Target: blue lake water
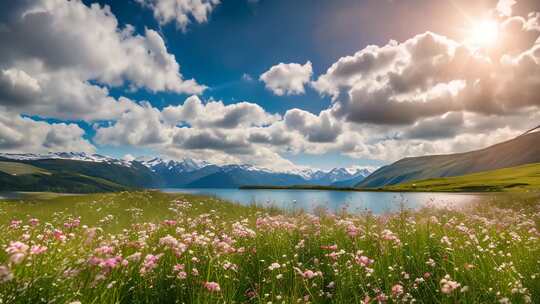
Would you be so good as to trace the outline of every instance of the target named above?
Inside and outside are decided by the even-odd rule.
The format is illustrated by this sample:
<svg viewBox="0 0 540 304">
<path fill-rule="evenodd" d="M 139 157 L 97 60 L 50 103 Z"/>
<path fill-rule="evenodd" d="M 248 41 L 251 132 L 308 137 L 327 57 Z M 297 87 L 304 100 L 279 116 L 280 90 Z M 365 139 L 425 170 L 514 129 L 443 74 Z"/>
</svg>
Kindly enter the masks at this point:
<svg viewBox="0 0 540 304">
<path fill-rule="evenodd" d="M 235 202 L 245 205 L 256 204 L 264 206 L 275 206 L 286 210 L 303 209 L 310 212 L 317 208 L 321 207 L 333 212 L 344 210 L 355 213 L 369 211 L 375 214 L 379 214 L 396 211 L 403 207 L 409 209 L 416 209 L 426 206 L 457 206 L 469 203 L 480 198 L 480 195 L 459 193 L 417 193 L 377 192 L 359 192 L 316 190 L 264 190 L 258 189 L 254 190 L 209 188 L 207 189 L 164 189 L 162 191 L 176 193 L 181 192 L 186 193 L 208 195 Z"/>
</svg>

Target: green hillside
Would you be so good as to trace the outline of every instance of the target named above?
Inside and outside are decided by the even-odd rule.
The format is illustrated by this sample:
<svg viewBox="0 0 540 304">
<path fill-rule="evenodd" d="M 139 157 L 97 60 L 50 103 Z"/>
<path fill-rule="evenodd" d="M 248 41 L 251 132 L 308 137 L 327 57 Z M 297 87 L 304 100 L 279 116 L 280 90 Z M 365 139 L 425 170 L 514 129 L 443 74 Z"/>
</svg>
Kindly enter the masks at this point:
<svg viewBox="0 0 540 304">
<path fill-rule="evenodd" d="M 536 163 L 515 167 L 507 168 L 460 176 L 452 177 L 428 179 L 413 181 L 397 185 L 383 187 L 382 190 L 397 191 L 420 191 L 443 192 L 458 192 L 462 191 L 479 192 L 493 191 L 497 192 L 508 191 L 540 191 L 540 163 Z"/>
<path fill-rule="evenodd" d="M 416 180 L 446 177 L 457 176 L 505 168 L 513 167 L 540 162 L 540 132 L 535 132 L 526 135 L 520 136 L 508 141 L 504 142 L 479 150 L 463 153 L 404 158 L 390 165 L 382 167 L 373 173 L 357 185 L 357 187 L 364 188 L 378 188 L 386 186 L 395 185 Z"/>
<path fill-rule="evenodd" d="M 73 160 L 57 159 L 27 160 L 22 161 L 0 158 L 0 191 L 38 191 L 72 193 L 85 193 L 119 191 L 129 189 L 152 186 L 158 182 L 152 172 L 141 164 L 135 163 L 130 167 L 113 164 Z"/>
<path fill-rule="evenodd" d="M 0 161 L 0 172 L 4 172 L 4 173 L 16 176 L 18 175 L 37 174 L 41 174 L 50 175 L 51 173 L 41 168 L 36 167 L 28 164 L 14 162 L 10 162 Z"/>
</svg>

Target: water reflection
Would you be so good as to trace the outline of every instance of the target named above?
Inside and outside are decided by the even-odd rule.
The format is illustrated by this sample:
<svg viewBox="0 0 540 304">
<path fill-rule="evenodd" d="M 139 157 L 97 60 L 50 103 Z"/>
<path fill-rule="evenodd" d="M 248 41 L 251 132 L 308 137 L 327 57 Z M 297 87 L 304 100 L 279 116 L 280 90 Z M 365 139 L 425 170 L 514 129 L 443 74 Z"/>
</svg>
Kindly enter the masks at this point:
<svg viewBox="0 0 540 304">
<path fill-rule="evenodd" d="M 210 195 L 245 205 L 255 204 L 267 206 L 274 206 L 283 209 L 303 209 L 310 212 L 317 208 L 325 208 L 332 212 L 343 210 L 354 213 L 369 211 L 375 214 L 379 214 L 396 211 L 403 207 L 409 209 L 417 209 L 423 206 L 430 205 L 442 207 L 447 206 L 459 206 L 478 199 L 479 195 L 473 194 L 439 193 L 407 193 L 385 192 L 359 192 L 312 190 L 264 190 L 260 189 L 254 190 L 228 189 L 208 188 L 210 189 L 163 189 L 167 192 L 180 192 L 196 194 Z"/>
</svg>

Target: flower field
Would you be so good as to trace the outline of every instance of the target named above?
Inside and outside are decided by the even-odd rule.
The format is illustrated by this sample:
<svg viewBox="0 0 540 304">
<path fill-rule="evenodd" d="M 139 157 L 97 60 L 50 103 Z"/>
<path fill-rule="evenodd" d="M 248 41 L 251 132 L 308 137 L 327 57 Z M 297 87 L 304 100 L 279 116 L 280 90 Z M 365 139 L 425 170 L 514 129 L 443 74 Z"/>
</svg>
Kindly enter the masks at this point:
<svg viewBox="0 0 540 304">
<path fill-rule="evenodd" d="M 540 303 L 540 201 L 536 198 L 526 204 L 517 201 L 503 209 L 500 203 L 485 202 L 459 210 L 428 208 L 379 216 L 368 214 L 330 214 L 320 210 L 314 215 L 297 212 L 284 212 L 271 208 L 245 207 L 206 197 L 167 194 L 149 191 L 59 197 L 46 200 L 0 202 L 0 303 L 320 303 Z"/>
</svg>

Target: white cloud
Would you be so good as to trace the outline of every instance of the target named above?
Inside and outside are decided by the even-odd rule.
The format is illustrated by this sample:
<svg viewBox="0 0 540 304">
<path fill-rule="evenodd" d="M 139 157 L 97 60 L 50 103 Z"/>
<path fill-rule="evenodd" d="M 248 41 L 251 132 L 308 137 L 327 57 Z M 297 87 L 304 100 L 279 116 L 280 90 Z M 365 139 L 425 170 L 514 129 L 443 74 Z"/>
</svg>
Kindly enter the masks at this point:
<svg viewBox="0 0 540 304">
<path fill-rule="evenodd" d="M 199 128 L 221 128 L 228 129 L 241 127 L 258 126 L 269 124 L 279 119 L 279 115 L 268 114 L 263 108 L 256 104 L 247 102 L 241 102 L 228 105 L 224 105 L 222 101 L 210 101 L 204 104 L 197 96 L 190 96 L 182 105 L 166 107 L 163 111 L 164 119 L 171 124 L 177 125 L 180 124 L 188 124 L 191 126 Z"/>
<path fill-rule="evenodd" d="M 137 34 L 132 26 L 128 25 L 122 28 L 108 6 L 94 4 L 87 6 L 78 0 L 72 1 L 43 0 L 31 1 L 21 0 L 7 4 L 7 10 L 12 13 L 0 15 L 1 30 L 0 61 L 0 103 L 28 114 L 71 119 L 109 119 L 131 108 L 125 100 L 119 100 L 109 97 L 107 87 L 114 87 L 126 85 L 133 89 L 143 88 L 153 92 L 162 91 L 195 94 L 202 92 L 205 88 L 192 79 L 185 80 L 180 72 L 180 67 L 174 56 L 168 52 L 163 39 L 156 31 L 145 29 L 144 35 Z"/>
<path fill-rule="evenodd" d="M 219 0 L 135 0 L 140 4 L 149 8 L 152 9 L 154 16 L 160 24 L 166 24 L 171 22 L 175 22 L 176 26 L 184 32 L 187 28 L 188 24 L 192 22 L 192 20 L 198 23 L 203 23 L 207 22 L 209 16 L 214 9 L 220 2 Z"/>
<path fill-rule="evenodd" d="M 512 6 L 514 6 L 517 2 L 514 0 L 499 0 L 496 6 L 496 11 L 502 16 L 511 16 L 512 14 Z"/>
<path fill-rule="evenodd" d="M 304 65 L 293 63 L 287 63 L 289 64 L 281 63 L 272 67 L 267 71 L 260 75 L 259 79 L 265 83 L 266 88 L 270 90 L 275 94 L 279 96 L 286 95 L 294 95 L 303 94 L 305 91 L 304 86 L 310 81 L 312 73 L 312 65 L 310 61 L 307 61 Z"/>
<path fill-rule="evenodd" d="M 84 130 L 75 124 L 59 123 L 49 123 L 42 121 L 36 121 L 29 118 L 19 116 L 18 114 L 2 110 L 0 113 L 0 151 L 13 153 L 40 152 L 75 151 L 87 152 L 91 153 L 95 152 L 95 147 L 87 140 L 83 138 Z"/>
<path fill-rule="evenodd" d="M 502 22 L 500 28 L 500 38 L 497 45 L 488 50 L 478 49 L 431 32 L 418 35 L 401 43 L 393 41 L 382 47 L 369 46 L 353 55 L 341 58 L 314 82 L 313 86 L 322 94 L 331 95 L 334 101 L 334 114 L 350 122 L 386 125 L 410 125 L 424 118 L 437 117 L 449 112 L 466 111 L 488 115 L 494 114 L 502 116 L 518 112 L 524 109 L 538 109 L 540 102 L 537 97 L 540 92 L 540 81 L 537 76 L 540 72 L 540 46 L 537 41 L 540 36 L 539 15 L 532 14 L 527 20 L 521 17 L 512 17 Z"/>
</svg>

